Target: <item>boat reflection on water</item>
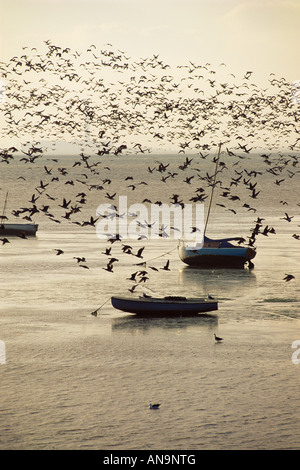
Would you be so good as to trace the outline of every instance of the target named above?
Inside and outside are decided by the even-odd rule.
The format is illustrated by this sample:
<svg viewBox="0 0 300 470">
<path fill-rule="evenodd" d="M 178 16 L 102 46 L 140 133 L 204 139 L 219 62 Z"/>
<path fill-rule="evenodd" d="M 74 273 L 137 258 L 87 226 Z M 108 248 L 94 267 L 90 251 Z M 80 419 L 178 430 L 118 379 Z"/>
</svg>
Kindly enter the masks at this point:
<svg viewBox="0 0 300 470">
<path fill-rule="evenodd" d="M 117 332 L 128 331 L 134 334 L 139 333 L 149 333 L 152 329 L 175 330 L 185 330 L 189 328 L 215 328 L 218 323 L 218 318 L 217 314 L 210 314 L 206 313 L 204 314 L 197 314 L 190 316 L 177 316 L 156 315 L 155 317 L 143 316 L 142 314 L 136 315 L 131 315 L 131 314 L 118 318 L 112 319 L 112 332 L 116 333 Z"/>
<path fill-rule="evenodd" d="M 187 288 L 191 295 L 197 295 L 197 292 L 204 292 L 211 295 L 220 301 L 221 299 L 235 298 L 247 295 L 255 289 L 257 288 L 256 277 L 252 270 L 240 270 L 224 269 L 204 270 L 187 266 L 179 270 L 179 283 L 182 287 L 183 293 Z"/>
</svg>

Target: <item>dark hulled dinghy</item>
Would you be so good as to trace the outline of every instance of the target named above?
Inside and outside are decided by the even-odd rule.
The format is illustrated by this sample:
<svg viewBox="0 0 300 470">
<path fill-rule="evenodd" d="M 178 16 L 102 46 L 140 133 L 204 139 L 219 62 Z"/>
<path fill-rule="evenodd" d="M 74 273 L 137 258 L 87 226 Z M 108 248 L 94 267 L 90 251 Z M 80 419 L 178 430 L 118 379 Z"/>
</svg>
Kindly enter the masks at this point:
<svg viewBox="0 0 300 470">
<path fill-rule="evenodd" d="M 111 299 L 112 306 L 117 309 L 125 312 L 152 316 L 164 314 L 165 315 L 195 315 L 199 313 L 203 313 L 218 310 L 218 302 L 214 300 L 201 298 L 189 298 L 178 296 L 172 296 L 161 298 L 157 298 L 148 296 L 144 296 L 136 298 L 117 296 L 113 296 Z"/>
<path fill-rule="evenodd" d="M 8 192 L 7 192 L 2 215 L 0 217 L 0 237 L 5 236 L 21 236 L 19 237 L 35 236 L 38 229 L 38 225 L 33 223 L 9 223 L 3 221 L 7 221 L 7 218 L 5 214 L 8 196 Z"/>
<path fill-rule="evenodd" d="M 35 236 L 38 228 L 38 224 L 23 224 L 5 223 L 1 223 L 0 226 L 0 237 L 3 236 L 21 236 L 19 237 L 26 236 Z"/>
</svg>

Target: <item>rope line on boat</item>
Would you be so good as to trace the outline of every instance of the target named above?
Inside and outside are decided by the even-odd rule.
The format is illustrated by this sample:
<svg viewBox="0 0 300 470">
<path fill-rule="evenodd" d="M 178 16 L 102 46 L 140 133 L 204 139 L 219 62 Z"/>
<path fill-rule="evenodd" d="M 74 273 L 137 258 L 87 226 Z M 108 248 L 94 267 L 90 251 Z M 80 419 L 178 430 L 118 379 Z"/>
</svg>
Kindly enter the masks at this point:
<svg viewBox="0 0 300 470">
<path fill-rule="evenodd" d="M 149 259 L 149 260 L 134 264 L 137 266 L 146 266 L 147 263 L 154 260 L 162 257 L 170 253 L 176 249 L 177 249 L 178 245 L 175 245 L 177 246 L 172 249 L 156 257 Z"/>
<path fill-rule="evenodd" d="M 91 312 L 91 315 L 96 316 L 97 316 L 98 312 L 98 310 L 99 310 L 109 301 L 111 297 L 109 297 L 103 304 L 98 307 L 95 311 Z"/>
</svg>

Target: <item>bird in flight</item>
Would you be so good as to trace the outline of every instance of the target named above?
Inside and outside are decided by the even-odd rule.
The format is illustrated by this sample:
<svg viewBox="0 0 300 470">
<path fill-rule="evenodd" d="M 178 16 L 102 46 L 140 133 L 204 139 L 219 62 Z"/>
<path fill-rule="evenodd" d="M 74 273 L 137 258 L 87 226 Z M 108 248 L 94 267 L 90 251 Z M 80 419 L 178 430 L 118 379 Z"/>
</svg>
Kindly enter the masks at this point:
<svg viewBox="0 0 300 470">
<path fill-rule="evenodd" d="M 160 269 L 167 270 L 169 271 L 170 270 L 169 267 L 169 260 L 167 260 L 166 264 Z"/>
<path fill-rule="evenodd" d="M 286 213 L 285 212 L 285 217 L 283 217 L 280 219 L 287 220 L 288 222 L 292 222 L 291 221 L 294 216 L 290 216 Z"/>
<path fill-rule="evenodd" d="M 287 282 L 288 282 L 293 279 L 295 279 L 295 276 L 291 274 L 285 274 L 285 277 L 282 279 L 285 280 Z"/>
<path fill-rule="evenodd" d="M 140 257 L 138 258 L 142 258 L 142 253 L 145 247 L 141 247 L 143 248 L 140 248 L 135 256 Z"/>
</svg>

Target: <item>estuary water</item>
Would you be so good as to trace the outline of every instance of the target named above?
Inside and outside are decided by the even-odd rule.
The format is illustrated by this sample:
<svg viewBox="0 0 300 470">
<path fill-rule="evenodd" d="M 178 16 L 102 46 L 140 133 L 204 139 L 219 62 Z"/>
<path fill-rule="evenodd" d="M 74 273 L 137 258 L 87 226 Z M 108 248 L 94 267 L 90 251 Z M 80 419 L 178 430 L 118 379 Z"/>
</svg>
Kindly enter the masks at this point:
<svg viewBox="0 0 300 470">
<path fill-rule="evenodd" d="M 93 174 L 84 164 L 74 166 L 75 157 L 42 157 L 32 165 L 17 160 L 1 168 L 1 201 L 9 193 L 6 216 L 18 209 L 31 206 L 32 193 L 39 197 L 35 203 L 39 210 L 32 218 L 39 224 L 37 237 L 28 239 L 8 237 L 10 243 L 0 244 L 0 337 L 2 351 L 0 369 L 0 450 L 169 450 L 209 450 L 300 449 L 300 405 L 299 401 L 300 369 L 297 352 L 300 341 L 300 241 L 292 235 L 299 234 L 299 174 L 289 177 L 279 185 L 259 157 L 240 163 L 263 173 L 252 179 L 260 193 L 256 200 L 252 200 L 245 185 L 230 186 L 233 177 L 238 177 L 233 168 L 222 174 L 222 183 L 241 199 L 235 203 L 216 195 L 208 229 L 209 237 L 249 236 L 257 218 L 264 218 L 262 224 L 275 228 L 276 233 L 256 237 L 257 253 L 252 270 L 211 269 L 207 270 L 188 268 L 178 257 L 176 237 L 121 241 L 130 245 L 133 253 L 145 246 L 142 259 L 121 250 L 121 242 L 110 243 L 96 236 L 96 227 L 81 223 L 95 216 L 98 205 L 110 202 L 117 204 L 117 195 L 128 195 L 128 203 L 142 202 L 145 198 L 168 201 L 175 192 L 188 201 L 197 188 L 205 183 L 198 175 L 212 174 L 214 166 L 196 156 L 183 174 L 178 168 L 186 158 L 182 155 L 104 158 Z M 219 300 L 219 310 L 205 316 L 166 318 L 142 318 L 114 310 L 110 303 L 111 294 L 133 295 L 128 290 L 134 284 L 129 279 L 132 272 L 145 269 L 147 279 L 136 287 L 134 294 L 202 296 L 210 295 Z M 67 210 L 61 207 L 64 197 L 82 209 L 69 219 L 63 218 Z M 105 270 L 109 258 L 105 251 L 109 246 L 115 259 L 113 273 Z M 158 166 L 158 161 L 169 165 L 165 173 L 147 170 Z M 178 173 L 177 178 L 160 179 L 169 171 Z M 78 203 L 80 191 L 86 194 L 86 204 Z M 149 410 L 149 402 L 162 404 L 158 410 Z M 255 206 L 255 211 L 242 208 L 243 201 Z M 223 343 L 215 344 L 214 333 L 223 338 Z M 47 203 L 52 217 L 40 210 Z M 194 174 L 192 185 L 182 181 Z M 284 281 L 286 273 L 295 277 L 289 282 Z M 104 196 L 117 192 L 114 201 Z M 294 218 L 289 222 L 284 219 L 286 212 Z M 162 269 L 168 259 L 170 271 Z M 21 221 L 23 214 L 10 220 Z M 225 202 L 226 208 L 216 204 Z M 90 314 L 100 307 L 96 315 Z M 207 211 L 208 197 L 204 202 Z"/>
</svg>

